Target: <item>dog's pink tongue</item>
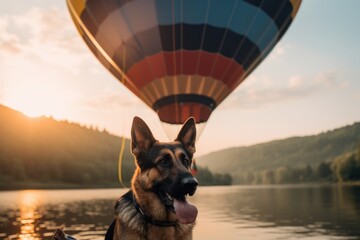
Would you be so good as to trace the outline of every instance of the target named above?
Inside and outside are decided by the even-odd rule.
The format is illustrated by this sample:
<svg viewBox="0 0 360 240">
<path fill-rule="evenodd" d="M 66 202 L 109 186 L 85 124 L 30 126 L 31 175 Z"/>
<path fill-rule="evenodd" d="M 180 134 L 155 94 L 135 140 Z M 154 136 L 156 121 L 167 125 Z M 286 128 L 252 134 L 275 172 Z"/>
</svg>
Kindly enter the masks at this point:
<svg viewBox="0 0 360 240">
<path fill-rule="evenodd" d="M 175 212 L 179 220 L 182 224 L 187 224 L 195 222 L 198 212 L 197 208 L 193 205 L 189 204 L 186 200 L 182 201 L 181 201 L 174 199 L 174 204 Z"/>
</svg>

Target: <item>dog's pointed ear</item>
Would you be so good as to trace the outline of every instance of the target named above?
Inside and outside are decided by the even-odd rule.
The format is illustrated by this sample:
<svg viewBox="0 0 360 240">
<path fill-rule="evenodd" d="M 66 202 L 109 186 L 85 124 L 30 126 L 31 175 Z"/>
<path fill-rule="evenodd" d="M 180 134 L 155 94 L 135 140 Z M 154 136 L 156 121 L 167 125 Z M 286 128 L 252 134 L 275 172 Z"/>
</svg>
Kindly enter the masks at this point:
<svg viewBox="0 0 360 240">
<path fill-rule="evenodd" d="M 196 132 L 196 123 L 194 118 L 192 117 L 190 117 L 185 123 L 181 129 L 176 139 L 176 141 L 180 141 L 184 146 L 187 151 L 192 154 L 195 153 L 196 149 L 195 150 Z"/>
<path fill-rule="evenodd" d="M 140 118 L 138 117 L 134 117 L 132 125 L 131 134 L 131 148 L 132 152 L 138 160 L 140 158 L 141 154 L 147 152 L 156 141 L 151 131 L 144 121 Z"/>
</svg>

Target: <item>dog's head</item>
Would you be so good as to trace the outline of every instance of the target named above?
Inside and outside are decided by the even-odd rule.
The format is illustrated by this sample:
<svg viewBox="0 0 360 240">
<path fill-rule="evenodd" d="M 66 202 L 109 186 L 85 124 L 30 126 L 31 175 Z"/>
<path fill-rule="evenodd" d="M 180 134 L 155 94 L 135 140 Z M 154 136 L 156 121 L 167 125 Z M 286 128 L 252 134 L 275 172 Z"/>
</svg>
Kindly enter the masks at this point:
<svg viewBox="0 0 360 240">
<path fill-rule="evenodd" d="M 198 183 L 196 179 L 191 173 L 191 166 L 193 155 L 195 151 L 196 130 L 194 118 L 189 118 L 181 129 L 176 139 L 172 142 L 160 142 L 155 139 L 149 128 L 141 118 L 134 117 L 131 133 L 132 140 L 131 147 L 132 152 L 136 158 L 137 168 L 138 174 L 137 179 L 145 191 L 154 191 L 163 203 L 170 208 L 174 209 L 181 223 L 189 223 L 195 221 L 197 213 L 197 209 L 193 206 L 187 203 L 186 198 L 187 194 L 191 196 L 195 193 Z"/>
</svg>

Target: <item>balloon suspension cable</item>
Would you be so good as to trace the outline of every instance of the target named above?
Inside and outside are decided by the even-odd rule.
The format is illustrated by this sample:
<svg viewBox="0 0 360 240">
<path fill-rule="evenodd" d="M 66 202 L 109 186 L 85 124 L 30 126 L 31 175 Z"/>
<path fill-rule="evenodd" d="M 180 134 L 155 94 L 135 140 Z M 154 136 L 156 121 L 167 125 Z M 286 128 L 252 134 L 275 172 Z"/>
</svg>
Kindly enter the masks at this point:
<svg viewBox="0 0 360 240">
<path fill-rule="evenodd" d="M 122 164 L 124 152 L 125 146 L 125 136 L 123 136 L 122 139 L 121 147 L 119 156 L 118 165 L 118 173 L 119 181 L 121 185 L 123 188 L 127 188 L 123 180 L 122 173 Z"/>
<path fill-rule="evenodd" d="M 124 133 L 123 135 L 121 145 L 118 162 L 118 175 L 119 181 L 121 185 L 123 188 L 127 188 L 124 182 L 122 174 L 122 165 L 124 153 L 125 145 L 125 141 L 126 139 Z M 122 79 L 121 77 L 121 81 L 124 85 L 125 83 L 125 67 L 126 53 L 126 49 L 124 46 L 123 63 L 123 70 L 121 73 Z"/>
</svg>

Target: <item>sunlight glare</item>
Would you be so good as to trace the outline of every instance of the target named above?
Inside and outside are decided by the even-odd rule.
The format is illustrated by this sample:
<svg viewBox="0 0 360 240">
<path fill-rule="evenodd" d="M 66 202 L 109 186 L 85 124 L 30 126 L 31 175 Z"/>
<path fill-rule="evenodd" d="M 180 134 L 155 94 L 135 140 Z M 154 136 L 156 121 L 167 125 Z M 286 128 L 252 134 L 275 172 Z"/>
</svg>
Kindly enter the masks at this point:
<svg viewBox="0 0 360 240">
<path fill-rule="evenodd" d="M 37 117 L 44 116 L 48 116 L 52 114 L 52 106 L 51 101 L 48 101 L 47 97 L 43 95 L 46 95 L 41 93 L 36 94 L 28 93 L 27 95 L 23 93 L 20 97 L 18 96 L 14 104 L 14 108 L 20 111 L 26 115 L 26 116 L 34 118 Z"/>
<path fill-rule="evenodd" d="M 58 88 L 60 87 L 50 83 L 45 83 L 37 82 L 37 84 L 27 82 L 23 82 L 15 86 L 9 86 L 7 94 L 5 97 L 6 104 L 10 107 L 15 109 L 23 113 L 29 117 L 51 116 L 62 117 L 66 116 L 66 103 L 64 93 Z"/>
<path fill-rule="evenodd" d="M 13 89 L 13 94 L 9 94 L 7 99 L 11 106 L 12 107 L 20 111 L 26 115 L 30 117 L 51 116 L 57 115 L 62 115 L 62 101 L 61 101 L 63 97 L 59 91 L 56 91 L 55 86 L 40 84 L 30 86 L 30 84 L 24 84 L 20 85 Z"/>
<path fill-rule="evenodd" d="M 51 66 L 45 67 L 39 63 L 37 59 L 31 59 L 18 57 L 7 63 L 8 65 L 7 70 L 4 70 L 3 77 L 2 86 L 4 90 L 0 100 L 5 105 L 21 112 L 30 117 L 48 116 L 52 116 L 56 118 L 67 118 L 72 108 L 74 94 L 71 94 L 71 91 L 73 82 L 64 81 L 64 73 L 57 68 Z M 22 66 L 21 70 L 15 70 L 20 66 Z"/>
<path fill-rule="evenodd" d="M 21 196 L 21 204 L 19 221 L 21 225 L 20 226 L 20 230 L 19 239 L 22 240 L 31 240 L 40 239 L 39 235 L 35 232 L 35 222 L 38 217 L 37 213 L 36 212 L 39 205 L 39 194 L 37 191 L 29 190 L 25 190 L 27 191 L 23 191 L 23 193 Z"/>
</svg>

